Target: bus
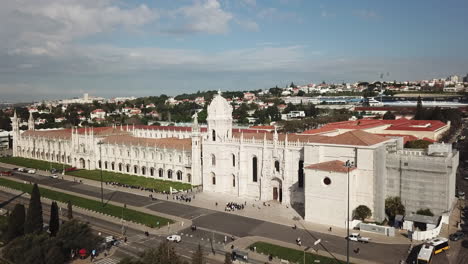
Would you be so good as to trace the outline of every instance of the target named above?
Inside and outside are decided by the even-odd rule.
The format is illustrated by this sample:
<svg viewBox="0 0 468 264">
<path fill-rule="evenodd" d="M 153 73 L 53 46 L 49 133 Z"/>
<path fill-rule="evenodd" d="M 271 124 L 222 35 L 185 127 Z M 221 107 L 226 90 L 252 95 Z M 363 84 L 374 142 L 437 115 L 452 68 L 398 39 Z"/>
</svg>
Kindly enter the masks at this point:
<svg viewBox="0 0 468 264">
<path fill-rule="evenodd" d="M 432 258 L 434 249 L 434 247 L 428 244 L 423 244 L 418 254 L 417 260 L 417 264 L 427 264 L 431 263 Z"/>
<path fill-rule="evenodd" d="M 448 240 L 448 239 L 440 237 L 432 239 L 428 242 L 430 245 L 434 247 L 434 254 L 438 254 L 449 249 Z"/>
</svg>

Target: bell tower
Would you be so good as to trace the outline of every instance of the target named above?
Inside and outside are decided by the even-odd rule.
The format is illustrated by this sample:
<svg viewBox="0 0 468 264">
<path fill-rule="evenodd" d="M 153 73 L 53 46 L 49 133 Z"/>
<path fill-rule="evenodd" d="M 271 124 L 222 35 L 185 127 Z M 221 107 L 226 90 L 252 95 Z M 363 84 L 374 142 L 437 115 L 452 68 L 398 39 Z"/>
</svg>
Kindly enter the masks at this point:
<svg viewBox="0 0 468 264">
<path fill-rule="evenodd" d="M 31 111 L 29 116 L 28 123 L 28 130 L 35 130 L 35 127 L 34 120 L 32 112 Z"/>
<path fill-rule="evenodd" d="M 232 113 L 233 109 L 226 99 L 221 96 L 220 90 L 217 95 L 215 95 L 212 101 L 208 107 L 208 114 L 207 118 L 208 128 L 208 141 L 214 142 L 217 141 L 223 141 L 232 137 Z"/>
</svg>

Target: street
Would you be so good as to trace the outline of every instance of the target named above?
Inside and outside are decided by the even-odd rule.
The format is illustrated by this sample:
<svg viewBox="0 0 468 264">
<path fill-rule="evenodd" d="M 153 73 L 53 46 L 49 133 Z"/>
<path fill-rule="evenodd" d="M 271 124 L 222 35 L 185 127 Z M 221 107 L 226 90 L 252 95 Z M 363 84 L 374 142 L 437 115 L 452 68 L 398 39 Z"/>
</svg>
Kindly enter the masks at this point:
<svg viewBox="0 0 468 264">
<path fill-rule="evenodd" d="M 104 189 L 104 199 L 139 207 L 144 207 L 153 211 L 181 217 L 187 219 L 191 219 L 196 226 L 209 231 L 203 241 L 213 236 L 211 232 L 222 234 L 216 241 L 222 241 L 225 234 L 237 237 L 254 236 L 260 236 L 290 243 L 294 243 L 297 237 L 301 238 L 304 245 L 311 244 L 318 238 L 322 238 L 321 250 L 328 252 L 331 257 L 334 254 L 346 255 L 346 240 L 342 237 L 320 233 L 309 230 L 298 229 L 294 230 L 289 226 L 282 225 L 246 217 L 192 206 L 175 202 L 163 200 L 152 201 L 147 197 L 125 192 Z M 368 244 L 356 244 L 352 243 L 352 249 L 357 247 L 361 248 L 359 254 L 353 256 L 363 259 L 380 263 L 397 263 L 407 257 L 408 245 L 370 243 Z M 19 173 L 15 173 L 14 178 L 29 182 L 37 183 L 41 185 L 53 187 L 98 198 L 100 197 L 100 188 L 76 182 L 50 178 L 42 176 Z"/>
</svg>

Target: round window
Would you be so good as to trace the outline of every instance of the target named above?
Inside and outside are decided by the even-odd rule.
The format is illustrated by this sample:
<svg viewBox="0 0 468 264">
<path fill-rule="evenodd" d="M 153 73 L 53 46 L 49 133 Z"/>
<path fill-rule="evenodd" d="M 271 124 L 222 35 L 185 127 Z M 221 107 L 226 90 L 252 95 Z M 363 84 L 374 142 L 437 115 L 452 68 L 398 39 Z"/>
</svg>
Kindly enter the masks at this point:
<svg viewBox="0 0 468 264">
<path fill-rule="evenodd" d="M 331 179 L 327 177 L 326 176 L 323 180 L 323 183 L 326 185 L 330 185 L 331 183 Z"/>
</svg>

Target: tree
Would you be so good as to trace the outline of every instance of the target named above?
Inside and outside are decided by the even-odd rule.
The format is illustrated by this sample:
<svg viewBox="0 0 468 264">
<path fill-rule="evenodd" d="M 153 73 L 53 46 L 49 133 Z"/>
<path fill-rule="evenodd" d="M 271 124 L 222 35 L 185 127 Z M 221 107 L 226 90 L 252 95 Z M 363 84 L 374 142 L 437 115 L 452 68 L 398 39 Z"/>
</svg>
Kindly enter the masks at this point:
<svg viewBox="0 0 468 264">
<path fill-rule="evenodd" d="M 5 240 L 7 243 L 18 237 L 24 235 L 25 212 L 25 208 L 24 205 L 20 204 L 16 204 L 11 214 L 8 218 L 8 225 L 7 230 L 5 236 Z"/>
<path fill-rule="evenodd" d="M 199 243 L 197 250 L 193 253 L 192 260 L 192 264 L 205 264 L 204 255 L 203 250 L 200 244 Z"/>
<path fill-rule="evenodd" d="M 434 216 L 434 215 L 430 209 L 428 208 L 426 209 L 420 209 L 416 211 L 416 214 L 428 216 Z"/>
<path fill-rule="evenodd" d="M 230 253 L 228 251 L 227 253 L 226 251 L 225 256 L 224 264 L 232 264 L 232 257 Z"/>
<path fill-rule="evenodd" d="M 70 252 L 71 249 L 84 248 L 90 251 L 98 246 L 102 242 L 102 238 L 94 234 L 88 224 L 80 222 L 76 220 L 71 220 L 62 225 L 55 238 L 62 243 L 62 248 L 63 252 Z"/>
<path fill-rule="evenodd" d="M 47 244 L 48 236 L 44 233 L 33 233 L 31 234 L 26 234 L 25 236 L 19 237 L 9 243 L 2 251 L 4 257 L 14 263 L 42 264 L 48 264 L 44 259 L 44 254 L 43 247 Z"/>
<path fill-rule="evenodd" d="M 45 263 L 50 264 L 60 264 L 65 263 L 65 257 L 61 249 L 58 245 L 55 245 L 51 247 L 45 252 L 44 260 L 45 258 Z"/>
<path fill-rule="evenodd" d="M 299 90 L 301 91 L 298 91 L 297 96 L 304 96 L 306 94 L 303 90 Z"/>
<path fill-rule="evenodd" d="M 427 149 L 430 144 L 431 146 L 432 142 L 420 139 L 417 140 L 409 141 L 405 144 L 405 148 L 425 149 Z"/>
<path fill-rule="evenodd" d="M 388 111 L 383 115 L 383 120 L 395 120 L 396 117 L 395 116 L 392 112 Z"/>
<path fill-rule="evenodd" d="M 422 103 L 422 100 L 420 96 L 418 96 L 416 110 L 414 118 L 416 120 L 423 120 L 425 115 L 424 110 Z"/>
<path fill-rule="evenodd" d="M 51 205 L 50 217 L 49 226 L 50 235 L 55 237 L 59 229 L 59 215 L 58 206 L 56 202 L 54 200 Z"/>
<path fill-rule="evenodd" d="M 359 205 L 354 211 L 354 218 L 355 218 L 359 219 L 363 221 L 367 218 L 369 218 L 372 214 L 371 209 L 364 205 Z"/>
<path fill-rule="evenodd" d="M 72 220 L 73 218 L 72 204 L 71 201 L 68 201 L 67 206 L 67 216 L 68 220 Z"/>
<path fill-rule="evenodd" d="M 402 215 L 406 214 L 405 213 L 405 208 L 401 201 L 401 198 L 396 196 L 392 197 L 390 197 L 386 198 L 385 203 L 385 211 L 391 221 L 393 222 L 397 214 Z"/>
<path fill-rule="evenodd" d="M 39 189 L 37 184 L 34 184 L 31 194 L 31 196 L 28 211 L 26 218 L 25 225 L 25 233 L 28 234 L 42 231 L 43 227 L 43 223 L 42 206 L 40 199 L 40 194 Z"/>
</svg>

